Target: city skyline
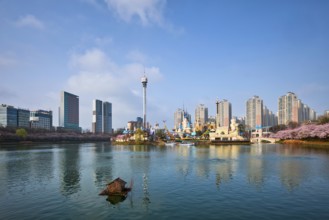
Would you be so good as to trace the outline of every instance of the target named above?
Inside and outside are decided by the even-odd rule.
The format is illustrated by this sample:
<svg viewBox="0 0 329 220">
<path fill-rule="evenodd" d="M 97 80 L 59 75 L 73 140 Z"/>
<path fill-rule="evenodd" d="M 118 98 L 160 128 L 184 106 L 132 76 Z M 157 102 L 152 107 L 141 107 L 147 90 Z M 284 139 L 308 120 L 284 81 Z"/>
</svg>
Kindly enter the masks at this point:
<svg viewBox="0 0 329 220">
<path fill-rule="evenodd" d="M 274 113 L 263 104 L 263 100 L 258 96 L 254 96 L 246 101 L 245 115 L 241 117 L 232 115 L 232 107 L 230 102 L 225 99 L 216 101 L 216 114 L 213 116 L 208 116 L 208 107 L 203 104 L 196 105 L 194 119 L 192 119 L 192 115 L 188 113 L 188 110 L 183 107 L 183 109 L 179 108 L 174 112 L 174 125 L 173 129 L 178 130 L 181 126 L 184 118 L 186 117 L 192 129 L 200 129 L 209 122 L 213 122 L 218 126 L 229 126 L 232 118 L 245 121 L 244 123 L 248 128 L 255 129 L 266 127 L 270 127 L 278 125 L 288 125 L 290 121 L 300 124 L 306 121 L 316 120 L 318 116 L 328 115 L 329 110 L 326 110 L 323 114 L 319 114 L 307 105 L 292 92 L 286 92 L 288 94 L 278 97 L 278 112 Z M 60 91 L 61 101 L 58 109 L 59 119 L 59 127 L 77 130 L 80 130 L 79 123 L 79 96 L 70 93 L 66 91 Z M 95 99 L 92 101 L 91 122 L 92 126 L 91 130 L 85 128 L 85 131 L 90 131 L 94 133 L 111 133 L 113 128 L 112 125 L 112 103 Z M 43 123 L 39 125 L 35 124 L 35 128 L 44 126 L 50 129 L 53 123 L 52 111 L 38 110 L 29 111 L 29 109 L 15 108 L 14 106 L 1 103 L 4 108 L 14 109 L 16 113 L 14 125 L 18 127 L 27 127 L 26 115 L 35 112 L 39 112 L 43 115 L 51 115 L 51 120 Z M 128 121 L 126 124 L 143 122 L 142 118 L 137 116 L 136 121 Z M 129 128 L 130 124 L 120 128 Z M 7 126 L 5 120 L 1 125 Z M 19 123 L 21 116 L 23 125 Z M 32 118 L 27 120 L 34 123 Z M 5 117 L 11 117 L 11 113 Z M 2 116 L 6 115 L 4 111 Z"/>
<path fill-rule="evenodd" d="M 102 0 L 42 1 L 38 0 L 22 1 L 13 0 L 0 2 L 0 78 L 0 103 L 31 109 L 48 109 L 53 111 L 54 126 L 58 126 L 58 115 L 59 91 L 68 91 L 79 96 L 80 106 L 80 127 L 91 130 L 90 104 L 93 99 L 108 100 L 113 104 L 113 128 L 125 127 L 127 122 L 143 115 L 143 91 L 139 80 L 145 73 L 150 83 L 147 89 L 147 121 L 154 125 L 165 120 L 169 129 L 174 127 L 173 113 L 182 105 L 192 113 L 200 102 L 209 108 L 209 117 L 216 114 L 215 100 L 228 99 L 232 105 L 232 116 L 245 116 L 246 100 L 255 95 L 260 96 L 268 108 L 275 114 L 278 110 L 278 98 L 291 91 L 321 116 L 329 107 L 327 95 L 329 93 L 329 13 L 329 2 L 324 0 L 312 1 L 303 0 L 299 1 L 213 1 L 201 2 L 160 0 L 131 2 L 115 0 Z"/>
</svg>

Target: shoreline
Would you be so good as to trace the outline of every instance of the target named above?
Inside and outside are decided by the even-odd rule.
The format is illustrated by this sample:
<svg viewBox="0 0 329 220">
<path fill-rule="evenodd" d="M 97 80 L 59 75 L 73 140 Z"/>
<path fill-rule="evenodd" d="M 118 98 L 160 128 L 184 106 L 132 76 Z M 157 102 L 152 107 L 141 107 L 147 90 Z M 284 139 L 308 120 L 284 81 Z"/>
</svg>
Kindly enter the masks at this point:
<svg viewBox="0 0 329 220">
<path fill-rule="evenodd" d="M 37 144 L 35 145 L 42 144 L 72 144 L 89 143 L 100 142 L 104 142 L 111 143 L 111 141 L 105 140 L 65 140 L 59 141 L 61 140 L 55 141 L 46 140 L 42 141 L 0 141 L 0 148 L 2 144 L 5 145 L 13 145 L 17 144 L 22 145 L 32 145 Z"/>
<path fill-rule="evenodd" d="M 42 137 L 36 138 L 26 138 L 25 140 L 9 139 L 0 139 L 0 144 L 19 144 L 26 145 L 46 143 L 62 144 L 67 143 L 79 143 L 102 142 L 106 142 L 110 143 L 115 146 L 122 145 L 146 145 L 165 146 L 165 141 L 147 141 L 141 142 L 129 141 L 119 142 L 115 141 L 111 141 L 111 138 L 107 137 L 91 137 L 93 136 L 84 137 L 78 136 L 80 137 L 68 137 L 46 138 Z M 329 140 L 324 141 L 314 140 L 282 140 L 275 143 L 278 143 L 276 144 L 292 145 L 304 147 L 329 149 Z M 232 145 L 239 144 L 237 145 L 246 144 L 252 144 L 248 142 L 214 142 L 203 140 L 204 141 L 196 140 L 197 141 L 188 140 L 195 144 L 195 146 L 218 145 L 216 146 L 225 145 Z"/>
<path fill-rule="evenodd" d="M 44 143 L 74 143 L 95 142 L 111 142 L 111 137 L 107 136 L 99 136 L 85 135 L 87 136 L 79 135 L 75 136 L 75 135 L 65 135 L 61 136 L 55 136 L 51 137 L 47 136 L 29 136 L 25 138 L 9 137 L 1 138 L 1 135 L 0 138 L 0 144 L 25 144 Z"/>
<path fill-rule="evenodd" d="M 279 143 L 291 145 L 297 145 L 306 147 L 310 147 L 325 148 L 329 149 L 329 141 L 321 141 L 315 140 L 317 141 L 298 140 L 283 140 L 279 142 L 277 143 Z M 307 146 L 307 145 L 311 145 L 312 146 Z"/>
</svg>

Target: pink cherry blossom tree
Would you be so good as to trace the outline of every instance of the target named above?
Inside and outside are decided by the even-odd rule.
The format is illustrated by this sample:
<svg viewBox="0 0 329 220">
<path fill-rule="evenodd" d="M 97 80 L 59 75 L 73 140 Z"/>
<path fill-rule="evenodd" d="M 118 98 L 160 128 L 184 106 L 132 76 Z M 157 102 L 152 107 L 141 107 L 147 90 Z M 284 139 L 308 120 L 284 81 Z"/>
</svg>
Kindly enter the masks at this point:
<svg viewBox="0 0 329 220">
<path fill-rule="evenodd" d="M 324 140 L 325 139 L 329 139 L 329 123 L 325 123 L 327 124 L 317 124 L 319 125 L 313 124 L 307 124 L 296 128 L 283 130 L 279 131 L 276 133 L 271 135 L 270 137 L 274 138 L 278 138 L 283 140 L 290 139 L 302 140 L 309 139 L 320 139 Z"/>
</svg>

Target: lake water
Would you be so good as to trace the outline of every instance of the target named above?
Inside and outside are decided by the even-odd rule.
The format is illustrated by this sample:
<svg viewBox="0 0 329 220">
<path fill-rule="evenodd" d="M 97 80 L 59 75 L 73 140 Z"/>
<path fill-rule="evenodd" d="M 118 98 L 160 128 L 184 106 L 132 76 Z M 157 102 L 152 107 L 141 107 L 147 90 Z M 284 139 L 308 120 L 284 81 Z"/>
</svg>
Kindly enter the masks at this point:
<svg viewBox="0 0 329 220">
<path fill-rule="evenodd" d="M 89 143 L 87 144 L 50 144 L 26 146 L 10 145 L 0 145 L 0 219 L 196 219 L 329 219 L 329 151 L 276 144 L 182 147 L 132 146 L 112 146 L 108 143 Z M 117 177 L 124 179 L 128 186 L 133 182 L 133 189 L 125 200 L 117 203 L 106 196 L 101 196 L 97 194 L 105 188 L 106 184 Z"/>
</svg>

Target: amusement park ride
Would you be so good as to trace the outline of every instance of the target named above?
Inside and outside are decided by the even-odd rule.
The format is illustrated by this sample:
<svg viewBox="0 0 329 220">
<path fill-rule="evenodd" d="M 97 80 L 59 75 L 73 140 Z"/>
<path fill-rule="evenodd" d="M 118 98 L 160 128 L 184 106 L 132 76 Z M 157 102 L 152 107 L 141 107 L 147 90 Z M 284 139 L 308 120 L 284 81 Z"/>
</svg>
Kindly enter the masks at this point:
<svg viewBox="0 0 329 220">
<path fill-rule="evenodd" d="M 165 132 L 166 132 L 166 136 L 167 134 L 170 139 L 171 140 L 175 140 L 175 136 L 172 134 L 171 134 L 166 125 L 166 120 L 163 120 Z"/>
</svg>

